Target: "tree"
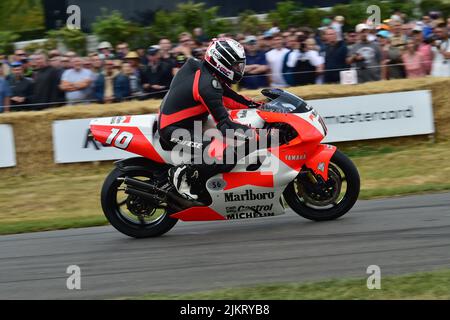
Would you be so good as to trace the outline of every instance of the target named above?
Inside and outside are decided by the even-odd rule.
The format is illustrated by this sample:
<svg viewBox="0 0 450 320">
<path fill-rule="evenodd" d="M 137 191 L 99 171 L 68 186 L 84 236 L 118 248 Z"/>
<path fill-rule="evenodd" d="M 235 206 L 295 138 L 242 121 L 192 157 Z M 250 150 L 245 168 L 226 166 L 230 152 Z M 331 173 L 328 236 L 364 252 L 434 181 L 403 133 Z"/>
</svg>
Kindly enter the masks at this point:
<svg viewBox="0 0 450 320">
<path fill-rule="evenodd" d="M 296 2 L 292 1 L 283 1 L 277 3 L 276 10 L 269 12 L 269 19 L 273 24 L 277 25 L 280 29 L 284 30 L 292 26 L 298 26 L 304 23 L 300 19 L 300 7 Z"/>
<path fill-rule="evenodd" d="M 14 45 L 13 44 L 19 37 L 19 35 L 13 32 L 7 31 L 0 31 L 0 54 L 9 54 L 13 53 L 14 49 Z"/>
<path fill-rule="evenodd" d="M 262 25 L 262 24 L 259 19 L 255 16 L 255 12 L 251 10 L 244 10 L 239 16 L 239 21 L 238 23 L 240 31 L 246 34 L 255 34 L 261 31 Z"/>
<path fill-rule="evenodd" d="M 449 17 L 450 15 L 450 2 L 447 1 L 445 2 L 441 0 L 422 0 L 420 4 L 421 12 L 422 10 L 423 14 L 427 14 L 431 11 L 441 11 L 444 17 Z"/>
<path fill-rule="evenodd" d="M 52 30 L 47 32 L 47 36 L 48 38 L 57 42 L 59 41 L 65 45 L 69 50 L 77 52 L 80 56 L 86 54 L 86 49 L 87 39 L 86 35 L 81 30 L 75 29 L 71 29 L 64 27 L 58 30 Z"/>
<path fill-rule="evenodd" d="M 92 25 L 94 33 L 99 37 L 100 41 L 108 41 L 114 46 L 122 42 L 129 41 L 132 37 L 135 30 L 135 25 L 129 21 L 125 20 L 120 12 L 116 11 L 112 11 L 111 13 L 108 13 L 107 10 L 102 10 L 101 16 L 97 17 L 95 22 Z"/>
<path fill-rule="evenodd" d="M 299 17 L 299 21 L 301 21 L 301 25 L 303 26 L 307 26 L 312 28 L 316 28 L 321 26 L 322 20 L 327 17 L 329 13 L 323 10 L 316 8 L 307 8 L 303 10 L 302 10 Z"/>
<path fill-rule="evenodd" d="M 150 28 L 156 37 L 161 38 L 166 37 L 173 41 L 177 40 L 179 32 L 180 33 L 186 30 L 184 28 L 176 19 L 178 18 L 174 14 L 166 11 L 161 10 L 156 12 L 155 17 L 154 23 Z"/>
<path fill-rule="evenodd" d="M 174 41 L 178 40 L 178 35 L 182 32 L 192 32 L 195 28 L 200 27 L 209 37 L 213 37 L 220 33 L 229 32 L 232 28 L 231 24 L 226 20 L 218 18 L 218 7 L 206 8 L 205 3 L 194 3 L 190 1 L 189 2 L 179 4 L 175 11 L 171 12 L 160 10 L 156 12 L 154 22 L 150 29 L 157 38 L 166 37 Z"/>
<path fill-rule="evenodd" d="M 44 29 L 44 15 L 42 5 L 40 0 L 0 0 L 0 31 L 9 31 L 18 32 L 41 29 Z"/>
</svg>

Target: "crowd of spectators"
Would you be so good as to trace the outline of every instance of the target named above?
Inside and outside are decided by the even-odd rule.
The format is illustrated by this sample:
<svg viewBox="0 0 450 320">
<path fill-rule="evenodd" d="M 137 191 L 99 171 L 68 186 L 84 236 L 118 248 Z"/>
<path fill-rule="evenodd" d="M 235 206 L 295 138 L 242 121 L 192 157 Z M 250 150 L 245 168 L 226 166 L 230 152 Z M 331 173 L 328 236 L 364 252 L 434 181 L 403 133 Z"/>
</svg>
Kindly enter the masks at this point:
<svg viewBox="0 0 450 320">
<path fill-rule="evenodd" d="M 401 12 L 397 12 L 382 24 L 377 26 L 361 23 L 344 33 L 345 18 L 341 16 L 323 20 L 321 27 L 315 30 L 308 27 L 293 27 L 282 31 L 276 26 L 261 34 L 221 34 L 217 37 L 233 37 L 243 45 L 247 53 L 246 75 L 240 84 L 240 88 L 253 89 L 265 87 L 283 87 L 313 84 L 340 83 L 341 71 L 355 69 L 358 83 L 383 80 L 429 76 L 450 76 L 450 17 L 446 21 L 438 14 L 424 16 L 418 21 L 410 21 Z M 82 58 L 72 51 L 62 53 L 56 49 L 48 52 L 39 51 L 31 53 L 18 48 L 11 57 L 0 56 L 0 113 L 7 111 L 40 110 L 64 105 L 85 104 L 90 102 L 109 103 L 139 99 L 162 98 L 168 90 L 172 79 L 183 64 L 191 57 L 202 59 L 210 40 L 199 27 L 191 33 L 185 32 L 180 34 L 176 46 L 167 38 L 160 39 L 158 44 L 131 49 L 127 43 L 120 43 L 114 48 L 109 42 L 101 42 L 95 51 Z"/>
</svg>

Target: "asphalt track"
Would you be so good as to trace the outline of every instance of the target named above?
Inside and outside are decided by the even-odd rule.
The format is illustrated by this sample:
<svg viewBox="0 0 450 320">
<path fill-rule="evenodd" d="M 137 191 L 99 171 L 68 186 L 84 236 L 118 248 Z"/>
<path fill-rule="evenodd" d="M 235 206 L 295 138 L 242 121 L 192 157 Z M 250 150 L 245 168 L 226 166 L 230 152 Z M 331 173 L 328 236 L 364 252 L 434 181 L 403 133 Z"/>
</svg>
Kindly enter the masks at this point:
<svg viewBox="0 0 450 320">
<path fill-rule="evenodd" d="M 201 223 L 180 223 L 167 235 L 157 239 L 135 240 L 122 235 L 110 227 L 91 228 L 7 236 L 0 237 L 0 299 L 72 299 L 113 298 L 155 292 L 160 293 L 183 292 L 274 282 L 306 281 L 340 277 L 365 276 L 368 265 L 379 265 L 383 275 L 404 273 L 450 267 L 450 193 L 437 194 L 358 202 L 357 206 L 346 216 L 337 221 L 321 223 L 310 222 L 291 212 L 283 216 L 240 221 Z M 66 268 L 70 265 L 78 265 L 81 269 L 81 290 L 67 290 L 66 285 Z"/>
</svg>

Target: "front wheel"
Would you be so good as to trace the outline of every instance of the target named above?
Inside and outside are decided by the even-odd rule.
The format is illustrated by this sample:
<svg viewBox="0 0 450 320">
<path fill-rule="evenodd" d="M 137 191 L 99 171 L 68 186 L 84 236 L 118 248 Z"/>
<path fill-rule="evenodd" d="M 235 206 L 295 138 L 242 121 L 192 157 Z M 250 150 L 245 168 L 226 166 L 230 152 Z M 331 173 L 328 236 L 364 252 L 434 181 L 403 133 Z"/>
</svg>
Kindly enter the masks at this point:
<svg viewBox="0 0 450 320">
<path fill-rule="evenodd" d="M 131 237 L 138 238 L 142 238 L 157 237 L 163 235 L 174 227 L 178 220 L 170 217 L 171 212 L 166 208 L 159 208 L 136 196 L 126 194 L 123 178 L 127 177 L 149 182 L 154 178 L 152 173 L 144 170 L 136 170 L 124 173 L 116 167 L 110 174 L 105 181 L 102 189 L 101 198 L 102 209 L 106 217 L 113 227 L 122 233 Z"/>
<path fill-rule="evenodd" d="M 357 169 L 351 160 L 338 149 L 331 159 L 328 170 L 328 181 L 323 181 L 320 183 L 312 173 L 300 174 L 286 189 L 283 194 L 286 201 L 292 210 L 304 218 L 315 221 L 323 221 L 334 220 L 346 214 L 354 205 L 358 198 L 360 190 L 360 178 Z"/>
</svg>

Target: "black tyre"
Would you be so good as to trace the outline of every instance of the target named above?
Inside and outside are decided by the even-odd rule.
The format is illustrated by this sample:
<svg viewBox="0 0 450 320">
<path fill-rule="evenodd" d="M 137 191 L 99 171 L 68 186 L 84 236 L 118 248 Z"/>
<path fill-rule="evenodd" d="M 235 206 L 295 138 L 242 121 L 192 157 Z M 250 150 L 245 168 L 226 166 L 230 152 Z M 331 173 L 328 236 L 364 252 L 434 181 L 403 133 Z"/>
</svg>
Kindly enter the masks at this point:
<svg viewBox="0 0 450 320">
<path fill-rule="evenodd" d="M 152 173 L 144 170 L 134 170 L 125 174 L 120 170 L 116 168 L 109 174 L 104 183 L 101 194 L 101 202 L 103 211 L 106 217 L 113 227 L 125 235 L 136 238 L 142 238 L 157 237 L 163 235 L 174 227 L 178 220 L 171 218 L 169 210 L 165 208 L 156 208 L 137 197 L 125 194 L 123 183 L 119 178 L 129 177 L 139 179 L 143 181 L 148 181 L 152 179 Z"/>
<path fill-rule="evenodd" d="M 357 169 L 351 160 L 341 152 L 338 149 L 330 161 L 328 172 L 329 178 L 322 190 L 317 190 L 317 185 L 309 185 L 308 179 L 298 177 L 288 186 L 284 192 L 284 198 L 288 204 L 296 213 L 305 218 L 315 221 L 327 221 L 336 219 L 347 213 L 354 205 L 358 198 L 360 190 L 360 178 Z"/>
</svg>

